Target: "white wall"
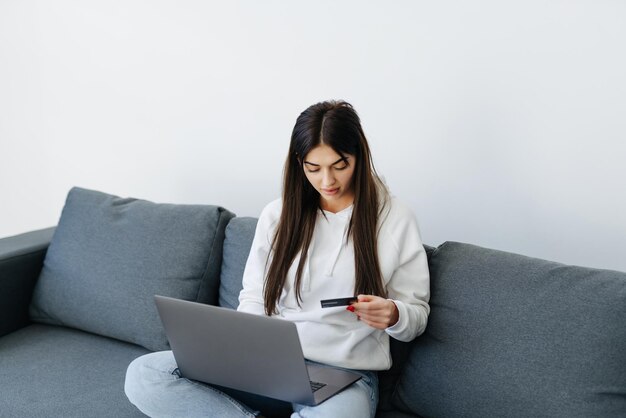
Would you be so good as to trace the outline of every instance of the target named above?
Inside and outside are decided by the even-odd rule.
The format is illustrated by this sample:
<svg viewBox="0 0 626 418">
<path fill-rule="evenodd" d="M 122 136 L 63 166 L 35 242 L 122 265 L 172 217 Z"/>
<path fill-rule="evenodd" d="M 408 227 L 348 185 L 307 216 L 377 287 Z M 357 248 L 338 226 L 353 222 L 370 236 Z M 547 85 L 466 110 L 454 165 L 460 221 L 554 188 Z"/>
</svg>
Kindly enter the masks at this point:
<svg viewBox="0 0 626 418">
<path fill-rule="evenodd" d="M 309 105 L 328 98 L 343 98 L 353 103 L 361 116 L 378 167 L 395 193 L 415 208 L 426 244 L 436 245 L 451 239 L 569 263 L 626 271 L 626 199 L 624 191 L 626 138 L 626 2 L 605 0 L 519 1 L 232 1 L 42 1 L 0 0 L 0 237 L 57 224 L 67 191 L 74 185 L 161 202 L 221 204 L 240 215 L 257 216 L 265 203 L 279 195 L 282 166 L 295 118 Z"/>
</svg>

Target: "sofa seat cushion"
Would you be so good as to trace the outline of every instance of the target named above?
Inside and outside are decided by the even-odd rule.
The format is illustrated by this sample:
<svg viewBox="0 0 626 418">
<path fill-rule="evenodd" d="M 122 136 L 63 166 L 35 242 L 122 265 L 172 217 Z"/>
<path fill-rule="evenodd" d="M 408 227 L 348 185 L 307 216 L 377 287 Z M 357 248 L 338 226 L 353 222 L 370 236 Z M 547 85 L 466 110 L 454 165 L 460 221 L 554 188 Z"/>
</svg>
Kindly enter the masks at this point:
<svg viewBox="0 0 626 418">
<path fill-rule="evenodd" d="M 100 192 L 75 187 L 70 190 L 58 224 L 45 257 L 43 268 L 36 285 L 30 309 L 31 319 L 36 322 L 71 327 L 141 345 L 153 351 L 169 349 L 153 298 L 157 294 L 206 303 L 217 304 L 223 239 L 226 224 L 233 214 L 217 206 L 160 204 L 133 198 L 122 198 Z"/>
<path fill-rule="evenodd" d="M 439 247 L 430 257 L 431 285 L 431 312 L 426 333 L 415 341 L 393 398 L 394 404 L 401 409 L 425 416 L 504 417 L 519 416 L 548 417 L 623 417 L 626 406 L 626 273 L 566 265 L 461 243 L 448 242 Z"/>
<path fill-rule="evenodd" d="M 0 415 L 4 417 L 74 417 L 79 418 L 108 416 L 119 417 L 144 417 L 127 399 L 123 391 L 126 368 L 133 359 L 148 352 L 145 348 L 135 345 L 63 327 L 38 324 L 33 324 L 1 338 L 0 345 Z"/>
</svg>

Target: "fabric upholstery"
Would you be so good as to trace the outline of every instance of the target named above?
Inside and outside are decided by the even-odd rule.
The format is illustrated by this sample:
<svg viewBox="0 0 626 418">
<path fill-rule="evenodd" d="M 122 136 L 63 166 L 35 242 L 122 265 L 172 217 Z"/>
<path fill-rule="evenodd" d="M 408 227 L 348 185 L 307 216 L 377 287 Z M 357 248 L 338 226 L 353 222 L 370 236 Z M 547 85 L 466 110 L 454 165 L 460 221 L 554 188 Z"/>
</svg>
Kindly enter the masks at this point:
<svg viewBox="0 0 626 418">
<path fill-rule="evenodd" d="M 153 299 L 155 294 L 208 303 L 217 303 L 223 236 L 226 224 L 233 214 L 217 206 L 160 204 L 132 198 L 123 198 L 99 192 L 75 187 L 69 193 L 58 225 L 46 254 L 42 271 L 35 288 L 30 309 L 31 320 L 42 323 L 62 325 L 138 344 L 152 350 L 163 350 L 169 348 Z"/>
<path fill-rule="evenodd" d="M 220 279 L 219 296 L 219 306 L 236 309 L 239 304 L 238 297 L 242 287 L 242 279 L 245 266 L 254 236 L 257 222 L 257 218 L 245 217 L 236 217 L 231 220 L 226 228 L 223 252 L 223 261 Z"/>
<path fill-rule="evenodd" d="M 378 409 L 381 413 L 385 411 L 394 411 L 395 409 L 392 403 L 392 397 L 395 390 L 397 381 L 403 370 L 411 348 L 413 343 L 403 342 L 390 338 L 390 351 L 392 358 L 392 367 L 388 370 L 379 372 L 379 400 Z M 436 248 L 424 244 L 428 259 Z"/>
<path fill-rule="evenodd" d="M 124 383 L 126 368 L 133 359 L 148 352 L 142 347 L 62 327 L 38 324 L 33 324 L 0 339 L 0 415 L 7 418 L 16 417 L 44 418 L 53 417 L 75 418 L 104 417 L 145 417 L 127 399 L 124 393 Z"/>
<path fill-rule="evenodd" d="M 555 417 L 623 416 L 626 409 L 626 285 L 626 273 L 570 266 L 461 243 L 447 242 L 434 251 L 430 260 L 431 282 L 431 313 L 427 330 L 414 344 L 393 399 L 394 405 L 403 410 L 425 416 L 504 417 L 520 416 Z"/>
<path fill-rule="evenodd" d="M 420 417 L 416 415 L 403 412 L 396 410 L 391 410 L 387 411 L 385 410 L 381 410 L 379 407 L 376 414 L 376 418 L 420 418 Z"/>
<path fill-rule="evenodd" d="M 29 323 L 28 307 L 36 281 L 39 275 L 47 249 L 55 228 L 48 228 L 0 239 L 0 337 L 24 326 Z"/>
</svg>

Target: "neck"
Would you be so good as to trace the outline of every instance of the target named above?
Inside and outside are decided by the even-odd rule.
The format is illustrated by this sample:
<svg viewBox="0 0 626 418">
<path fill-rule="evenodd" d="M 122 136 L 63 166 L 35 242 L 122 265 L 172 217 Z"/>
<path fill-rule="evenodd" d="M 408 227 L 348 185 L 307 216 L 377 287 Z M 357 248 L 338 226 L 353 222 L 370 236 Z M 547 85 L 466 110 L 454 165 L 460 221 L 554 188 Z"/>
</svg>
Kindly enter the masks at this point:
<svg viewBox="0 0 626 418">
<path fill-rule="evenodd" d="M 351 199 L 347 199 L 335 202 L 329 202 L 323 199 L 321 199 L 320 203 L 320 207 L 324 210 L 329 212 L 336 213 L 341 211 L 347 208 L 353 204 L 354 200 L 352 197 Z"/>
</svg>

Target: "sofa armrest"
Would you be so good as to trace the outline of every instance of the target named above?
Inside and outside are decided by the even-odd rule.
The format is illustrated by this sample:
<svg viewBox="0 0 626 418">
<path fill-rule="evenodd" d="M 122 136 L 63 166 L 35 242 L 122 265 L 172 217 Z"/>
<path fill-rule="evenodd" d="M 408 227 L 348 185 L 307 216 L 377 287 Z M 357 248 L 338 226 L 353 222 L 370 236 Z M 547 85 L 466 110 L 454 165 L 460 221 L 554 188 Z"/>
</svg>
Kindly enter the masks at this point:
<svg viewBox="0 0 626 418">
<path fill-rule="evenodd" d="M 45 255 L 56 226 L 0 239 L 0 336 L 5 335 L 22 327 L 29 323 L 28 314 L 28 309 L 34 287 L 43 265 Z"/>
</svg>

